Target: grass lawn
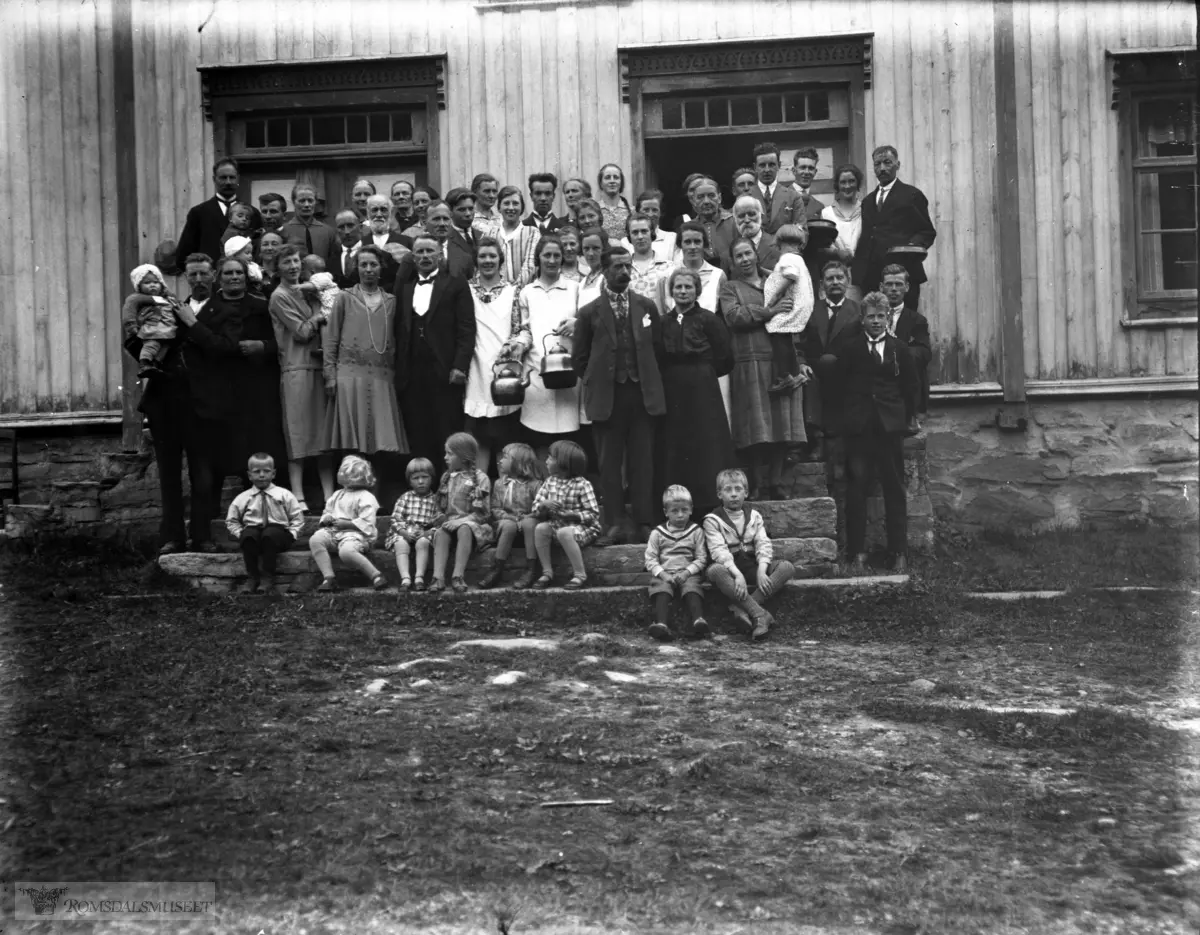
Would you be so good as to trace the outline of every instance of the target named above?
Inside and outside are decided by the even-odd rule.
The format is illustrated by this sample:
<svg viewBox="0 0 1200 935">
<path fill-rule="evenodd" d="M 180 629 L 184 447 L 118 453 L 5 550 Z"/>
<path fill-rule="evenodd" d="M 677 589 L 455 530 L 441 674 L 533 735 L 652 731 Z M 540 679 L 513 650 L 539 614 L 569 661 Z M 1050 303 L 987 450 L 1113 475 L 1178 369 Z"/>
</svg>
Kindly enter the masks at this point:
<svg viewBox="0 0 1200 935">
<path fill-rule="evenodd" d="M 1195 532 L 1138 531 L 950 541 L 939 555 L 917 563 L 910 592 L 788 596 L 769 643 L 749 646 L 740 636 L 661 648 L 642 637 L 644 619 L 597 595 L 530 613 L 542 598 L 358 601 L 344 596 L 225 600 L 165 589 L 153 600 L 121 596 L 149 590 L 145 569 L 118 556 L 52 551 L 4 565 L 0 607 L 0 880 L 216 880 L 224 933 L 530 932 L 809 933 L 1191 933 L 1200 929 L 1200 624 L 1194 594 L 1087 592 L 1086 585 L 1197 584 Z M 965 590 L 1079 587 L 1069 598 L 1004 604 L 966 598 Z M 556 640 L 554 649 L 453 648 L 458 640 L 525 635 Z M 542 808 L 542 802 L 611 798 L 612 805 Z M 488 679 L 514 669 L 526 674 L 513 685 L 491 685 Z M 52 931 L 3 917 L 0 931 Z"/>
</svg>

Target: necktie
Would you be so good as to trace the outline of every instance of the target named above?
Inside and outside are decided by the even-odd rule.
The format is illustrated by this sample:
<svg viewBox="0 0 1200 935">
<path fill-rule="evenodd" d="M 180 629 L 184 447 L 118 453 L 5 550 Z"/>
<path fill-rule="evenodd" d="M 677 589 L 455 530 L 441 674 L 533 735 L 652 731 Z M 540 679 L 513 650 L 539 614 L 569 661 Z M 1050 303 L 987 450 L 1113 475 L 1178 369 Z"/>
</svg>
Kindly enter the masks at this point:
<svg viewBox="0 0 1200 935">
<path fill-rule="evenodd" d="M 236 203 L 236 199 L 225 200 L 218 197 L 218 200 L 224 214 L 228 216 L 228 212 L 232 205 Z"/>
<path fill-rule="evenodd" d="M 903 310 L 903 306 L 899 308 L 891 308 L 889 316 L 888 333 L 895 337 L 895 330 L 898 319 Z"/>
<path fill-rule="evenodd" d="M 768 203 L 772 200 L 773 191 L 771 186 L 767 186 L 765 190 L 765 199 Z"/>
<path fill-rule="evenodd" d="M 619 294 L 615 294 L 613 298 L 614 313 L 618 324 L 624 325 L 627 314 L 627 297 L 623 293 Z"/>
<path fill-rule="evenodd" d="M 343 274 L 348 277 L 351 271 L 351 265 L 350 261 L 352 253 L 352 248 L 348 246 L 343 246 Z"/>
<path fill-rule="evenodd" d="M 872 352 L 878 359 L 882 364 L 884 357 L 884 346 L 885 337 L 881 337 L 878 339 L 869 339 Z"/>
<path fill-rule="evenodd" d="M 882 207 L 888 193 L 887 189 L 880 188 L 877 197 L 877 209 Z"/>
<path fill-rule="evenodd" d="M 264 528 L 269 525 L 269 516 L 267 498 L 267 494 L 265 489 L 260 489 L 258 494 L 259 498 L 259 507 L 261 523 Z"/>
<path fill-rule="evenodd" d="M 306 248 L 307 254 L 305 255 L 310 255 L 314 252 L 311 234 L 311 226 L 305 225 Z"/>
</svg>

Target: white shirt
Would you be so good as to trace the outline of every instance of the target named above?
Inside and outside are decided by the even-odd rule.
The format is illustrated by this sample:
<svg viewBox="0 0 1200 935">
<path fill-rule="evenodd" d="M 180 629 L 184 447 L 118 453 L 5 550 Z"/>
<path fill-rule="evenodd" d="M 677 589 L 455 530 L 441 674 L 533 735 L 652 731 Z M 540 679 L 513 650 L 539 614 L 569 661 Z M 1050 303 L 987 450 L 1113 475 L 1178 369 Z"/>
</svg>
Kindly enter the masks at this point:
<svg viewBox="0 0 1200 935">
<path fill-rule="evenodd" d="M 189 298 L 189 304 L 194 314 L 198 315 L 202 308 L 207 304 L 208 300 L 197 300 L 194 298 Z"/>
<path fill-rule="evenodd" d="M 346 261 L 353 258 L 357 252 L 359 244 L 357 243 L 351 246 L 342 245 L 341 264 L 341 271 L 343 275 L 349 275 L 353 270 L 353 264 Z"/>
<path fill-rule="evenodd" d="M 224 215 L 228 215 L 228 211 L 231 206 L 236 203 L 236 198 L 229 201 L 224 200 L 219 196 L 217 196 L 217 200 Z"/>
<path fill-rule="evenodd" d="M 382 234 L 373 233 L 372 238 L 375 246 L 382 248 L 387 244 L 390 232 L 386 232 Z"/>
<path fill-rule="evenodd" d="M 876 194 L 876 207 L 879 208 L 886 199 L 895 183 L 897 179 L 893 179 L 892 182 L 885 186 L 881 185 Z"/>
<path fill-rule="evenodd" d="M 433 288 L 433 281 L 439 272 L 435 270 L 429 277 L 420 276 L 414 289 L 413 302 L 413 310 L 416 315 L 423 317 L 429 312 Z"/>
<path fill-rule="evenodd" d="M 884 345 L 886 338 L 886 334 L 877 339 L 873 339 L 868 335 L 867 337 L 869 349 L 874 356 L 882 363 L 884 359 Z"/>
<path fill-rule="evenodd" d="M 904 305 L 890 308 L 890 313 L 889 322 L 887 330 L 889 334 L 895 336 L 895 331 L 898 320 L 904 309 Z"/>
<path fill-rule="evenodd" d="M 757 184 L 762 194 L 765 201 L 769 204 L 772 198 L 775 186 L 767 186 L 760 182 Z"/>
</svg>

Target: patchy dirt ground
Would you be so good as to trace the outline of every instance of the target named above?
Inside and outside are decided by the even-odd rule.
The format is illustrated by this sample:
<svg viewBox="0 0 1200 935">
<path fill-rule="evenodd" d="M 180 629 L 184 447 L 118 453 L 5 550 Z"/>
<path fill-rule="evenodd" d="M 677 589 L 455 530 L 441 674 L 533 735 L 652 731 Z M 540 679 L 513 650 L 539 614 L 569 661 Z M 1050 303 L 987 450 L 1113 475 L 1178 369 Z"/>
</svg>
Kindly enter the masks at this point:
<svg viewBox="0 0 1200 935">
<path fill-rule="evenodd" d="M 918 572 L 916 588 L 902 595 L 816 596 L 788 605 L 769 644 L 750 645 L 723 629 L 719 641 L 656 646 L 640 634 L 644 621 L 591 608 L 559 623 L 521 621 L 487 600 L 427 601 L 418 608 L 346 601 L 220 600 L 167 592 L 155 601 L 120 596 L 148 590 L 136 570 L 60 562 L 52 579 L 10 564 L 0 605 L 3 773 L 0 779 L 3 879 L 217 880 L 224 933 L 531 932 L 1084 933 L 1194 932 L 1200 925 L 1200 721 L 1198 604 L 1193 594 L 1075 594 L 1067 599 L 1002 606 L 966 598 L 945 567 Z M 548 647 L 504 649 L 456 643 L 523 636 L 550 640 Z M 604 799 L 612 804 L 543 808 L 544 802 Z"/>
</svg>

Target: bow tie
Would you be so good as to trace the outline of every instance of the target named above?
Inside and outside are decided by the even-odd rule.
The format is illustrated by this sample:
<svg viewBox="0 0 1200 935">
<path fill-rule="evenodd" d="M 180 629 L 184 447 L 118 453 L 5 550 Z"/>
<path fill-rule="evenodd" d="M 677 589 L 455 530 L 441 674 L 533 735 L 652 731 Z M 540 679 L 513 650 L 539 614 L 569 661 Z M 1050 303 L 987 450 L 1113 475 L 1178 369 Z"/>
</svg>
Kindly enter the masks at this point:
<svg viewBox="0 0 1200 935">
<path fill-rule="evenodd" d="M 434 283 L 436 276 L 431 276 L 427 278 L 421 277 L 418 278 L 418 285 L 429 285 Z"/>
</svg>

